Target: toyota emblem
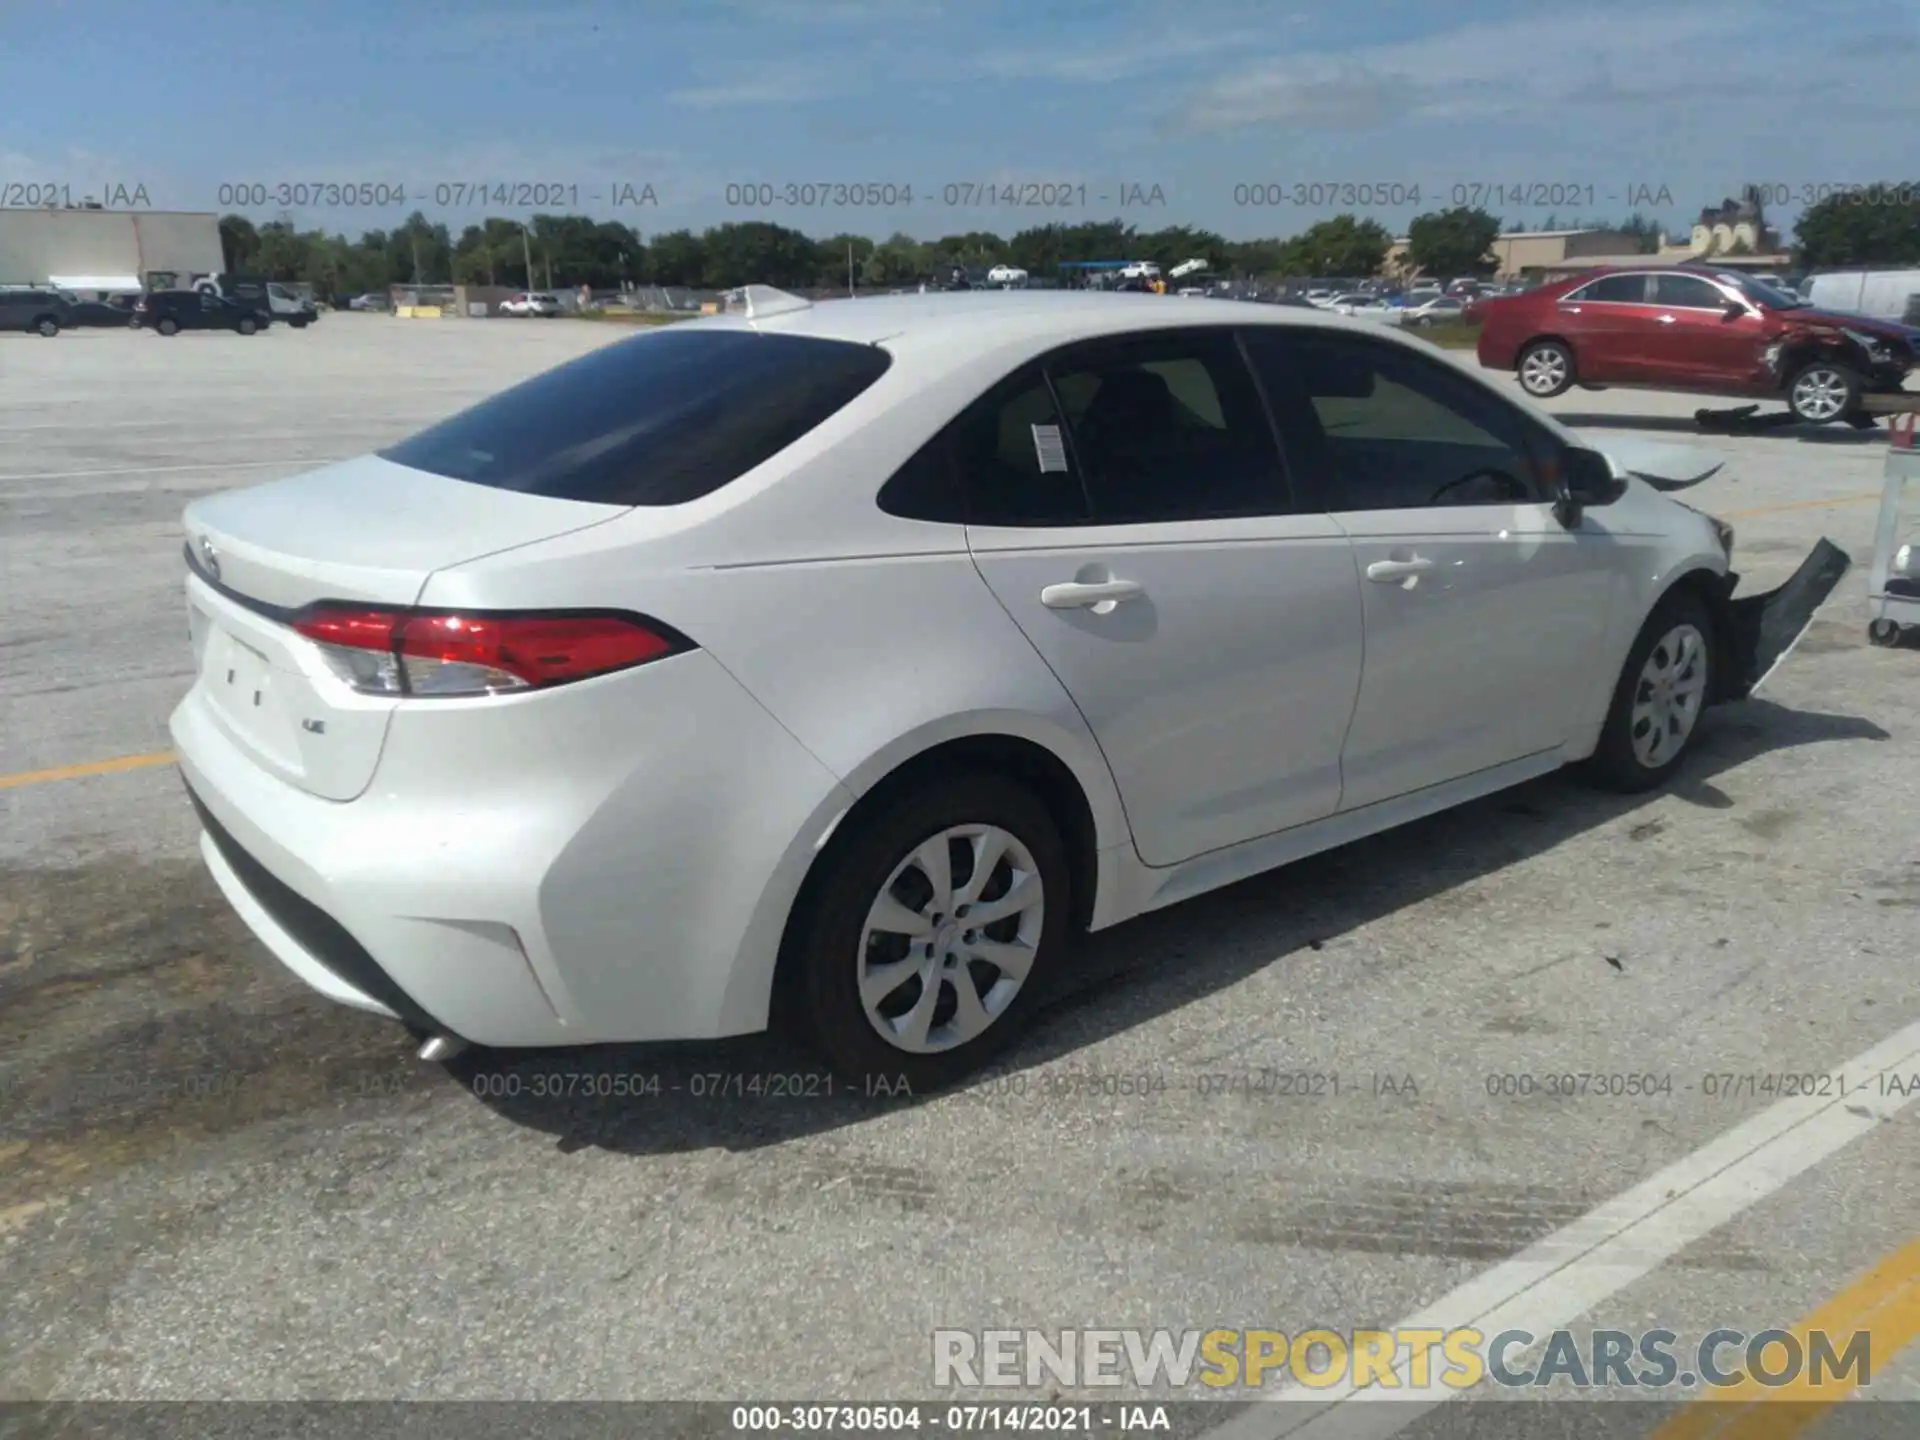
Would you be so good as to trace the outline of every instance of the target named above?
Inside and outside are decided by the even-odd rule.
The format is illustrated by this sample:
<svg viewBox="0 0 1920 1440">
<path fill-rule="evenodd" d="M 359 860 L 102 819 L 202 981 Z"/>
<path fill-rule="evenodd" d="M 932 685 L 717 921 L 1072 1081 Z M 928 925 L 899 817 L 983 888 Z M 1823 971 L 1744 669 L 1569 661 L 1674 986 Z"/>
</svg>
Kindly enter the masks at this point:
<svg viewBox="0 0 1920 1440">
<path fill-rule="evenodd" d="M 216 580 L 220 578 L 220 565 L 215 548 L 209 540 L 203 536 L 199 543 L 200 554 L 204 568 L 209 577 Z"/>
</svg>

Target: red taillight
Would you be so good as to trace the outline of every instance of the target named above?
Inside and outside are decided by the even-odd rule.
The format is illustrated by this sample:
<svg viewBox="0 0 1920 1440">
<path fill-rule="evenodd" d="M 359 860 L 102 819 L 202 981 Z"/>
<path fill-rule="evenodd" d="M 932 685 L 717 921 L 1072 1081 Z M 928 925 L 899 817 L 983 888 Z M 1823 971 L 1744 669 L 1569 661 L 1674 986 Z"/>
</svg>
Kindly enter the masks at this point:
<svg viewBox="0 0 1920 1440">
<path fill-rule="evenodd" d="M 540 614 L 500 615 L 402 611 L 327 605 L 313 607 L 293 620 L 293 629 L 315 642 L 340 678 L 364 693 L 419 696 L 475 695 L 542 688 L 630 668 L 688 648 L 682 637 L 632 616 L 604 614 Z"/>
</svg>

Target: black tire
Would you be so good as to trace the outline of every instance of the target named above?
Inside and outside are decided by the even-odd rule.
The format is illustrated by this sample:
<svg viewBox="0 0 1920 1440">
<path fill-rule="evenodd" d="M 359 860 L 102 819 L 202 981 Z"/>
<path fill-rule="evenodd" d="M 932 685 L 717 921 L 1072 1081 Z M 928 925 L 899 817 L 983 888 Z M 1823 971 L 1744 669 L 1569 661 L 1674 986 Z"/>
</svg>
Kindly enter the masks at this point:
<svg viewBox="0 0 1920 1440">
<path fill-rule="evenodd" d="M 55 338 L 59 333 L 61 328 L 58 319 L 52 316 L 43 316 L 36 320 L 34 328 L 39 335 L 46 338 Z"/>
<path fill-rule="evenodd" d="M 259 327 L 257 321 L 250 316 L 240 318 L 235 327 L 237 332 L 243 336 L 250 336 L 256 333 Z"/>
<path fill-rule="evenodd" d="M 1820 356 L 1798 366 L 1787 381 L 1786 396 L 1788 408 L 1801 423 L 1824 424 L 1846 420 L 1858 412 L 1864 388 L 1861 376 L 1847 364 Z"/>
<path fill-rule="evenodd" d="M 914 1094 L 940 1089 L 979 1067 L 1017 1034 L 1043 985 L 1049 967 L 1069 940 L 1073 900 L 1067 851 L 1050 812 L 1028 788 L 992 772 L 964 772 L 929 780 L 850 820 L 851 829 L 836 837 L 810 877 L 786 939 L 778 1017 L 821 1053 L 836 1071 L 872 1093 L 898 1092 L 902 1079 Z M 894 874 L 926 840 L 964 824 L 994 826 L 1012 835 L 1031 857 L 1042 888 L 1043 911 L 1028 973 L 999 1013 L 973 1038 L 934 1053 L 904 1050 L 882 1036 L 860 1000 L 858 963 L 867 956 L 865 926 L 869 911 Z M 1002 978 L 986 961 L 941 973 L 933 1016 L 951 1018 L 958 984 L 970 984 L 978 996 Z M 926 992 L 918 975 L 902 978 L 882 1015 L 908 1010 Z M 910 871 L 891 887 L 912 901 L 913 885 L 925 886 L 924 875 Z M 986 886 L 989 901 L 1003 885 L 1001 871 Z M 901 958 L 908 958 L 906 937 L 899 936 Z"/>
<path fill-rule="evenodd" d="M 1660 787 L 1680 768 L 1698 736 L 1703 713 L 1716 691 L 1723 658 L 1718 651 L 1718 631 L 1708 607 L 1699 597 L 1685 590 L 1668 594 L 1656 605 L 1630 650 L 1618 680 L 1599 744 L 1586 766 L 1589 777 L 1606 788 L 1627 793 L 1636 793 Z M 1638 726 L 1633 712 L 1646 684 L 1642 674 L 1655 650 L 1666 644 L 1670 635 L 1684 625 L 1692 628 L 1702 645 L 1698 666 L 1704 675 L 1691 722 L 1673 749 L 1650 764 L 1636 752 L 1635 736 Z"/>
<path fill-rule="evenodd" d="M 304 318 L 295 318 L 288 322 L 294 330 L 301 330 L 307 327 L 310 322 Z"/>
<path fill-rule="evenodd" d="M 178 333 L 179 327 L 177 321 L 170 317 L 160 319 L 155 327 L 160 335 L 171 337 Z"/>
<path fill-rule="evenodd" d="M 1552 398 L 1565 392 L 1578 382 L 1574 354 L 1568 345 L 1558 340 L 1537 340 L 1526 345 L 1516 358 L 1515 369 L 1523 390 L 1534 399 Z"/>
</svg>

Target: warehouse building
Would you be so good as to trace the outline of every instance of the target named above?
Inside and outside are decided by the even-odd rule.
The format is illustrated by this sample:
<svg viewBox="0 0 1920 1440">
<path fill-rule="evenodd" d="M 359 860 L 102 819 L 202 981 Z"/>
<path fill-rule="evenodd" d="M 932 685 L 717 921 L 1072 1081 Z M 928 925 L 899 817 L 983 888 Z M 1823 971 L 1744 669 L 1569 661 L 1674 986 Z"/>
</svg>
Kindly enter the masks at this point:
<svg viewBox="0 0 1920 1440">
<path fill-rule="evenodd" d="M 125 291 L 185 284 L 193 275 L 217 273 L 225 269 L 217 216 L 213 213 L 74 208 L 46 209 L 0 209 L 0 286 L 51 285 L 79 293 Z"/>
</svg>

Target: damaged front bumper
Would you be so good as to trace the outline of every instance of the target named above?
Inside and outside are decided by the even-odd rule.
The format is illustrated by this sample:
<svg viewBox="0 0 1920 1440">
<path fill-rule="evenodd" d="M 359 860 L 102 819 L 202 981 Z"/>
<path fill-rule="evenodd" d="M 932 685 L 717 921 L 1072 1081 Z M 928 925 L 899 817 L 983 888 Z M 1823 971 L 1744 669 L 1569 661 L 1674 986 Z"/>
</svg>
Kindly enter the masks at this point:
<svg viewBox="0 0 1920 1440">
<path fill-rule="evenodd" d="M 1735 573 L 1726 576 L 1723 603 L 1726 648 L 1733 662 L 1718 688 L 1720 701 L 1740 700 L 1752 695 L 1799 643 L 1819 610 L 1851 567 L 1851 557 L 1823 537 L 1788 581 L 1770 592 L 1736 598 L 1731 594 L 1740 579 Z"/>
</svg>

